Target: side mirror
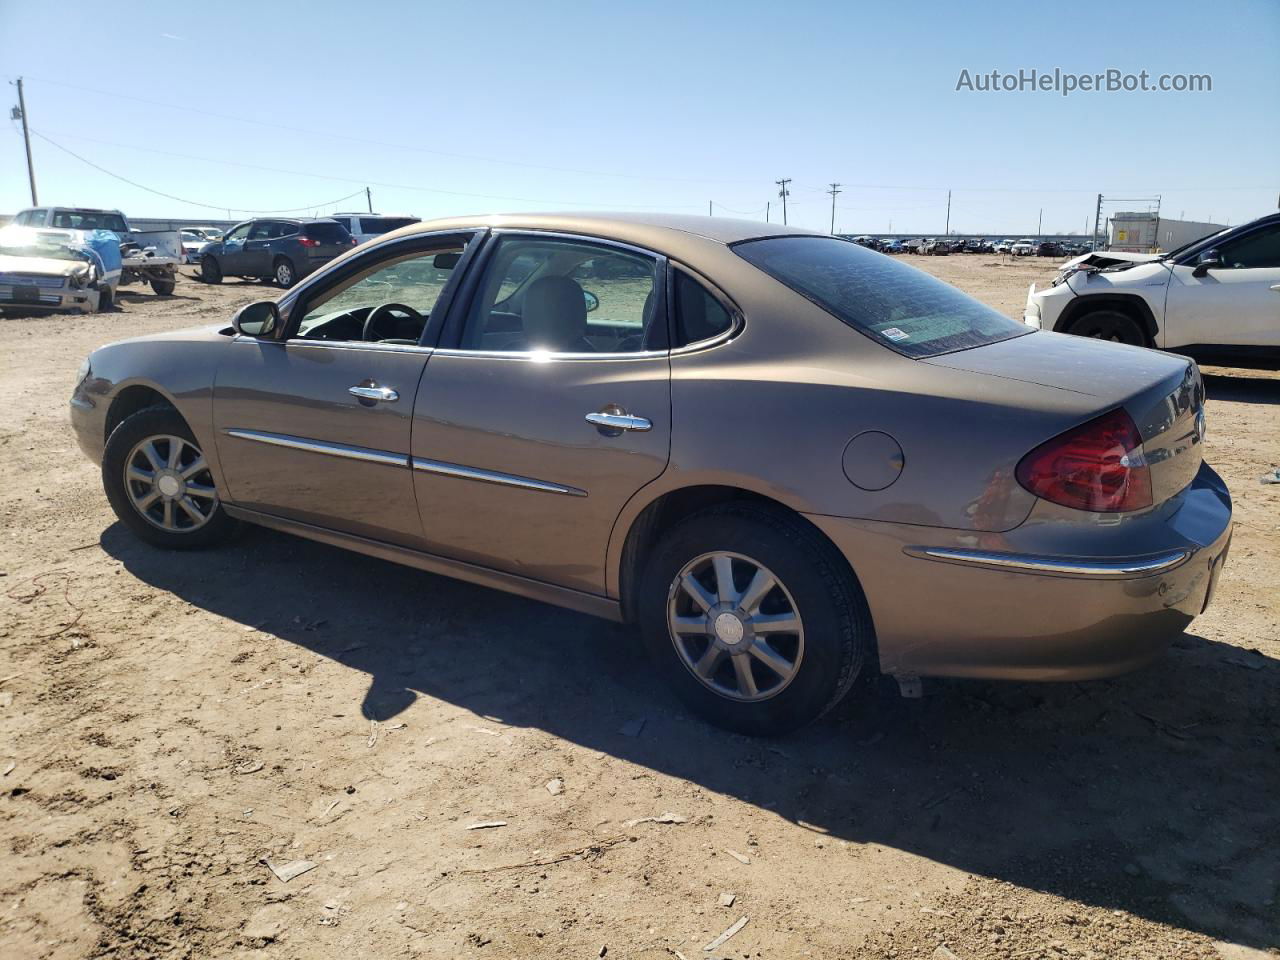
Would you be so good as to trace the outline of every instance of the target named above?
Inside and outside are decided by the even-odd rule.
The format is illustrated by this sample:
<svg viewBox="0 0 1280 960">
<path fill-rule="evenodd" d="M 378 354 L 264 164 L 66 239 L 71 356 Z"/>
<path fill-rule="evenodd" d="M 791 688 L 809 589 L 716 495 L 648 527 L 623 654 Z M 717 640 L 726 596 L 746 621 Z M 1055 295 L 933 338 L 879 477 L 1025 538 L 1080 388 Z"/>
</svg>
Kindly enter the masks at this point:
<svg viewBox="0 0 1280 960">
<path fill-rule="evenodd" d="M 586 311 L 589 313 L 594 311 L 598 308 L 599 304 L 598 296 L 593 293 L 583 290 L 586 307 Z"/>
<path fill-rule="evenodd" d="M 278 306 L 275 301 L 259 301 L 247 305 L 239 310 L 232 318 L 232 325 L 237 334 L 255 337 L 267 337 L 276 331 L 280 325 L 281 319 Z"/>
<path fill-rule="evenodd" d="M 1203 252 L 1198 258 L 1192 273 L 1193 277 L 1204 277 L 1211 268 L 1219 268 L 1223 266 L 1223 262 L 1219 250 L 1211 248 Z"/>
</svg>

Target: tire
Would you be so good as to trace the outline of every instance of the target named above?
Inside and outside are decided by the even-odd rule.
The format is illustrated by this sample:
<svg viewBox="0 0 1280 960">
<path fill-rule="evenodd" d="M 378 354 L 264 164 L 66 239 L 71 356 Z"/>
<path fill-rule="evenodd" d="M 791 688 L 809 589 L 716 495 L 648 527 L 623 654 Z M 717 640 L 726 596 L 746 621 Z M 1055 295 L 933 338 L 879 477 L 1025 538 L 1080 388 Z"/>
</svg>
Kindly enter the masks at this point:
<svg viewBox="0 0 1280 960">
<path fill-rule="evenodd" d="M 812 527 L 782 511 L 750 504 L 729 504 L 696 513 L 671 528 L 651 551 L 640 579 L 637 607 L 644 642 L 661 676 L 692 710 L 719 727 L 754 736 L 779 736 L 812 722 L 836 705 L 850 689 L 874 645 L 872 622 L 862 590 L 833 546 Z M 742 616 L 735 612 L 761 568 L 776 581 Z M 730 556 L 731 600 L 715 603 L 719 557 Z M 762 645 L 756 630 L 771 616 L 773 630 L 791 612 L 800 629 L 770 633 Z M 702 584 L 710 614 L 683 585 L 686 574 Z M 765 659 L 792 668 L 789 676 L 764 664 Z M 673 613 L 686 628 L 678 633 L 668 622 Z M 741 663 L 750 675 L 749 686 L 743 683 Z M 706 679 L 695 674 L 700 665 Z"/>
<path fill-rule="evenodd" d="M 176 284 L 176 280 L 171 278 L 169 279 L 154 279 L 150 280 L 150 284 L 154 293 L 159 296 L 169 296 L 173 294 Z"/>
<path fill-rule="evenodd" d="M 114 299 L 112 290 L 109 286 L 100 288 L 97 312 L 111 312 L 114 308 Z"/>
<path fill-rule="evenodd" d="M 286 289 L 294 285 L 297 279 L 296 270 L 292 261 L 285 257 L 278 257 L 273 264 L 273 278 L 279 286 Z"/>
<path fill-rule="evenodd" d="M 1150 343 L 1145 333 L 1136 321 L 1127 314 L 1114 310 L 1101 309 L 1089 312 L 1075 320 L 1067 330 L 1070 334 L 1138 346 L 1149 346 Z"/>
<path fill-rule="evenodd" d="M 213 284 L 218 284 L 222 282 L 223 278 L 223 273 L 220 265 L 214 257 L 210 256 L 205 256 L 201 261 L 201 279 L 205 282 Z"/>
<path fill-rule="evenodd" d="M 183 473 L 203 458 L 193 433 L 178 412 L 169 406 L 151 406 L 131 414 L 114 429 L 107 441 L 102 463 L 103 487 L 117 517 L 139 538 L 155 546 L 172 549 L 188 549 L 206 547 L 227 541 L 238 530 L 239 523 L 226 514 L 207 467 L 183 477 Z M 198 523 L 182 504 L 186 500 L 203 519 Z M 175 444 L 180 454 L 175 468 L 169 468 Z M 151 481 L 133 479 L 146 472 L 152 475 Z M 126 470 L 132 466 L 135 470 L 127 479 Z M 150 441 L 150 454 L 143 448 Z M 141 506 L 149 499 L 153 502 L 147 507 Z"/>
</svg>

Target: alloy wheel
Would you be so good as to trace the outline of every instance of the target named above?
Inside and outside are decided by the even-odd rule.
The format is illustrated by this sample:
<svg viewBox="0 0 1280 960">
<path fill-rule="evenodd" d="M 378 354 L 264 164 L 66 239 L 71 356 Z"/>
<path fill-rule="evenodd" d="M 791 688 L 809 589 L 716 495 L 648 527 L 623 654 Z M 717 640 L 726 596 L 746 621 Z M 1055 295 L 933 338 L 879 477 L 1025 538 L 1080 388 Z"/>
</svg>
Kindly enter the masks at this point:
<svg viewBox="0 0 1280 960">
<path fill-rule="evenodd" d="M 290 287 L 293 281 L 293 269 L 291 265 L 285 262 L 277 263 L 275 274 L 277 283 L 283 287 Z"/>
<path fill-rule="evenodd" d="M 764 701 L 782 692 L 797 675 L 804 652 L 804 633 L 800 613 L 789 591 L 769 569 L 757 561 L 737 553 L 717 552 L 700 555 L 687 563 L 671 583 L 668 596 L 668 623 L 671 640 L 682 663 L 698 681 L 719 695 L 739 702 Z"/>
<path fill-rule="evenodd" d="M 125 459 L 124 483 L 131 505 L 150 524 L 166 532 L 188 533 L 204 527 L 214 515 L 218 505 L 218 499 L 211 472 L 200 450 L 186 439 L 172 435 L 154 435 L 136 444 Z"/>
</svg>

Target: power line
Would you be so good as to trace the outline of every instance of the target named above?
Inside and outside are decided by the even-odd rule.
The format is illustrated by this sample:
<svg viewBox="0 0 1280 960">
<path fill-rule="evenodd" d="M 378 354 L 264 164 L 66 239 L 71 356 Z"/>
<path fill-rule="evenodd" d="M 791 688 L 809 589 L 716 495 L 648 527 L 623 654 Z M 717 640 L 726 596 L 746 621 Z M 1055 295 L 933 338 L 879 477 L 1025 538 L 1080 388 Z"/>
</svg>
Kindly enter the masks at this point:
<svg viewBox="0 0 1280 960">
<path fill-rule="evenodd" d="M 261 165 L 181 153 L 69 134 L 58 133 L 58 135 L 88 142 L 188 160 L 193 160 L 274 173 L 340 182 L 357 183 L 394 189 L 459 197 L 571 206 L 603 207 L 607 205 L 576 200 L 559 200 L 445 190 L 417 185 L 373 180 L 363 177 L 347 177 Z M 625 204 L 606 204 L 614 207 L 634 209 L 657 209 L 661 210 L 695 208 L 697 204 L 657 204 L 647 205 Z M 31 132 L 67 152 L 71 152 L 53 141 L 46 134 Z"/>
<path fill-rule="evenodd" d="M 275 214 L 302 211 L 333 205 L 363 194 L 363 190 L 332 200 L 290 208 L 264 210 L 260 209 L 240 208 L 224 204 L 215 205 L 170 194 L 144 185 L 107 169 L 59 144 L 33 129 L 31 133 L 58 149 L 102 173 L 146 192 L 193 206 L 209 209 L 258 214 Z"/>
<path fill-rule="evenodd" d="M 590 170 L 535 163 L 511 159 L 442 151 L 406 144 L 377 140 L 328 131 L 319 131 L 208 110 L 186 105 L 154 100 L 137 96 L 54 80 L 35 78 L 38 82 L 96 94 L 118 101 L 122 99 L 192 114 L 196 114 L 292 132 L 312 137 L 341 140 L 475 162 L 476 161 L 579 175 L 608 177 L 646 181 L 726 184 L 755 184 L 755 180 L 674 177 L 657 175 L 623 173 L 614 171 Z"/>
</svg>

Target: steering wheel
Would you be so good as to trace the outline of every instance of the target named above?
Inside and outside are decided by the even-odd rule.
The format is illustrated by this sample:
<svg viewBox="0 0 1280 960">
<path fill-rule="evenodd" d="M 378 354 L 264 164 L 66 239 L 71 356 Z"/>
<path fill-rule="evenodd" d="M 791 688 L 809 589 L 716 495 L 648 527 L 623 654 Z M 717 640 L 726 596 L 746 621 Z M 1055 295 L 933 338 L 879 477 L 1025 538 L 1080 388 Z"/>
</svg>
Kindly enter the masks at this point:
<svg viewBox="0 0 1280 960">
<path fill-rule="evenodd" d="M 374 342 L 378 324 L 395 313 L 401 314 L 409 320 L 424 320 L 423 315 L 408 305 L 393 302 L 379 305 L 370 312 L 364 323 L 362 331 L 362 340 L 369 342 Z"/>
</svg>

